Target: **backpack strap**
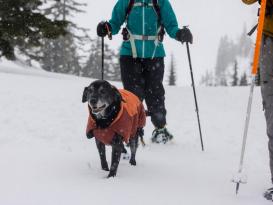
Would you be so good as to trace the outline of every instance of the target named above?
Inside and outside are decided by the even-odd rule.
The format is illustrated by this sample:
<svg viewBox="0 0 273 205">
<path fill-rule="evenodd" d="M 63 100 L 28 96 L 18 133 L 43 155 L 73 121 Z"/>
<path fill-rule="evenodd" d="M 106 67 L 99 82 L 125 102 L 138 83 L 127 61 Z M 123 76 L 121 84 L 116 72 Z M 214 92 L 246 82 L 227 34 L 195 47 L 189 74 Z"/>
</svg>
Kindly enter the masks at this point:
<svg viewBox="0 0 273 205">
<path fill-rule="evenodd" d="M 133 7 L 140 6 L 145 6 L 153 7 L 153 8 L 157 15 L 158 19 L 158 23 L 159 27 L 155 36 L 137 35 L 132 34 L 128 28 L 127 27 L 123 28 L 122 34 L 123 36 L 123 40 L 125 41 L 129 41 L 131 45 L 133 58 L 137 58 L 137 51 L 136 47 L 135 40 L 150 41 L 154 41 L 155 45 L 154 51 L 153 52 L 152 59 L 154 58 L 158 44 L 163 41 L 165 33 L 165 31 L 164 26 L 162 22 L 162 18 L 159 5 L 158 0 L 152 0 L 152 3 L 144 3 L 140 2 L 135 4 L 135 0 L 129 0 L 129 3 L 126 12 L 125 22 L 128 23 L 128 19 Z"/>
<path fill-rule="evenodd" d="M 160 25 L 162 24 L 161 19 L 162 21 L 162 18 L 159 5 L 158 2 L 158 0 L 153 0 L 153 6 L 155 10 L 155 12 L 156 12 L 158 17 L 158 21 Z"/>
<path fill-rule="evenodd" d="M 128 6 L 126 10 L 126 17 L 125 18 L 127 22 L 128 20 L 128 18 L 131 12 L 135 2 L 135 0 L 129 0 L 129 2 Z"/>
<path fill-rule="evenodd" d="M 266 14 L 265 14 L 268 18 L 268 16 L 272 17 L 273 15 L 273 5 L 267 5 L 266 10 Z M 257 29 L 258 28 L 258 24 L 257 24 L 249 31 L 250 32 L 246 34 L 249 36 L 251 36 Z M 258 10 L 258 15 L 257 13 L 258 17 L 260 14 L 260 8 Z M 261 3 L 260 0 L 259 3 Z"/>
<path fill-rule="evenodd" d="M 152 0 L 152 4 L 158 17 L 158 21 L 161 25 L 162 24 L 161 22 L 162 18 L 159 5 L 158 0 Z M 135 4 L 135 0 L 129 0 L 129 2 L 128 6 L 126 10 L 126 18 L 125 16 L 126 21 L 127 21 L 130 14 Z"/>
</svg>

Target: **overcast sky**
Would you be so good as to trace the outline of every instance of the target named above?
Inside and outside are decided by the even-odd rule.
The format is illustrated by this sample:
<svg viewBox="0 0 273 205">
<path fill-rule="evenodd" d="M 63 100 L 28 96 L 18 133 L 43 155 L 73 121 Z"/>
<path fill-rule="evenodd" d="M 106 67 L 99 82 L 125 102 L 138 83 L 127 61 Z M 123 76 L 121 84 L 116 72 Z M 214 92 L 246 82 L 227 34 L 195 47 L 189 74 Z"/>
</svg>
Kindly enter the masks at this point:
<svg viewBox="0 0 273 205">
<path fill-rule="evenodd" d="M 239 0 L 170 0 L 177 17 L 180 26 L 189 25 L 194 37 L 194 43 L 191 47 L 192 59 L 194 72 L 197 82 L 199 82 L 200 76 L 208 69 L 210 70 L 214 68 L 216 59 L 218 45 L 220 38 L 226 34 L 235 40 L 236 40 L 242 31 L 244 23 L 247 25 L 247 29 L 250 30 L 257 21 L 257 11 L 258 3 L 252 6 L 248 6 L 244 4 Z M 117 0 L 81 0 L 82 2 L 86 2 L 88 4 L 87 13 L 77 17 L 79 24 L 90 29 L 90 35 L 95 38 L 96 34 L 96 24 L 102 20 L 110 20 L 112 10 Z M 176 64 L 179 85 L 190 85 L 190 76 L 186 53 L 186 48 L 174 40 L 167 37 L 164 41 L 167 54 L 166 63 L 166 72 L 165 77 L 168 76 L 169 58 L 171 53 L 174 53 Z M 112 41 L 106 40 L 112 48 L 117 49 L 121 43 L 122 36 L 119 34 L 114 37 Z"/>
</svg>

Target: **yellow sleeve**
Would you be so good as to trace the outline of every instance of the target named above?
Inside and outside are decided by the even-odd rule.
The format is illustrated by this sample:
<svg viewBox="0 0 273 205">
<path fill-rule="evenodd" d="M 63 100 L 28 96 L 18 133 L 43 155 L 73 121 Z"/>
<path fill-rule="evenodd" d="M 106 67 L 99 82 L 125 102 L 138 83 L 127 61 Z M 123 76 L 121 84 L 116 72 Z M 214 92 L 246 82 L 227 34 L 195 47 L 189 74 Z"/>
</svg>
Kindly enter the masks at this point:
<svg viewBox="0 0 273 205">
<path fill-rule="evenodd" d="M 242 0 L 244 3 L 249 5 L 254 3 L 258 1 L 259 0 Z"/>
</svg>

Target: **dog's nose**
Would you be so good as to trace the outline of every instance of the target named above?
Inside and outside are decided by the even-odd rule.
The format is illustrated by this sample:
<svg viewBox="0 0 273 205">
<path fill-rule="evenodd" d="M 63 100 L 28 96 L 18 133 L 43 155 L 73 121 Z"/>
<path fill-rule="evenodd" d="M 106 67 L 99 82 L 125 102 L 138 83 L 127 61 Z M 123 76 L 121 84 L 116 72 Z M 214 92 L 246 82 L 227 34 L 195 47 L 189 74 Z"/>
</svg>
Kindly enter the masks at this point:
<svg viewBox="0 0 273 205">
<path fill-rule="evenodd" d="M 95 98 L 91 98 L 90 100 L 90 104 L 93 105 L 97 104 L 97 99 Z"/>
</svg>

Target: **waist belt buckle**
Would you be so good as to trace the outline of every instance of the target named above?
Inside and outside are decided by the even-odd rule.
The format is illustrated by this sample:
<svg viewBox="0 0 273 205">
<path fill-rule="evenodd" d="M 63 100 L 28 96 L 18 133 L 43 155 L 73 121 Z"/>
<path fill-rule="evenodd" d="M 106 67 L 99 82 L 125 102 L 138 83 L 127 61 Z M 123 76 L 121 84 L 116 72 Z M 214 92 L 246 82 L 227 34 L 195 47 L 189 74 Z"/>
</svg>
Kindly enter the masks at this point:
<svg viewBox="0 0 273 205">
<path fill-rule="evenodd" d="M 142 36 L 142 40 L 147 41 L 149 37 L 150 36 L 144 35 Z"/>
</svg>

